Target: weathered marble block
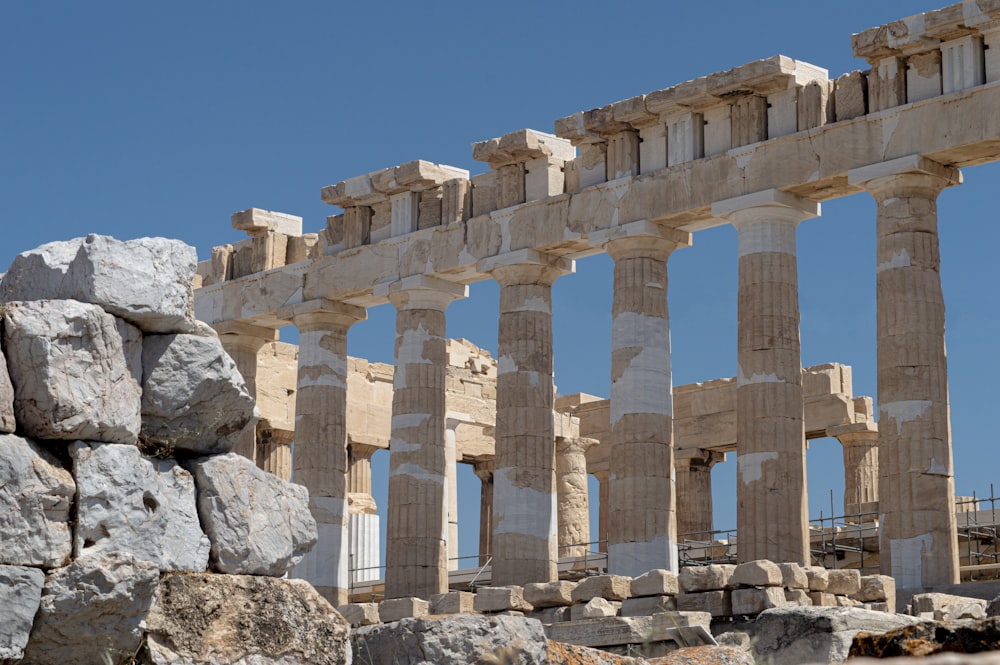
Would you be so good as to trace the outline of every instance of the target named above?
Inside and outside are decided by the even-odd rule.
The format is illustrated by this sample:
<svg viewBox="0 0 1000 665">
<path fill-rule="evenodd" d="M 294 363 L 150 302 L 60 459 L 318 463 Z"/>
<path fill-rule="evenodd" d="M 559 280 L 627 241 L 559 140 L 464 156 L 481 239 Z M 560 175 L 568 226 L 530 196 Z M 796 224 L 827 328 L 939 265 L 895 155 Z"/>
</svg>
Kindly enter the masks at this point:
<svg viewBox="0 0 1000 665">
<path fill-rule="evenodd" d="M 252 427 L 256 417 L 255 405 L 233 360 L 226 354 L 217 336 L 180 335 L 148 335 L 143 339 L 142 437 L 147 446 L 201 454 L 225 453 L 231 451 L 245 427 Z"/>
<path fill-rule="evenodd" d="M 764 586 L 775 587 L 782 586 L 782 573 L 777 564 L 767 560 L 756 560 L 737 565 L 733 573 L 730 583 L 735 586 Z"/>
<path fill-rule="evenodd" d="M 7 365 L 5 354 L 0 351 L 0 433 L 13 433 L 16 429 L 16 421 L 14 407 L 14 402 L 15 396 Z"/>
<path fill-rule="evenodd" d="M 358 627 L 368 625 L 376 625 L 381 623 L 378 603 L 350 603 L 338 607 L 337 610 L 352 627 Z"/>
<path fill-rule="evenodd" d="M 679 592 L 678 575 L 672 572 L 662 569 L 653 569 L 631 580 L 630 595 L 633 597 L 675 595 Z"/>
<path fill-rule="evenodd" d="M 44 572 L 35 568 L 0 565 L 0 661 L 10 660 L 15 661 L 21 659 L 28 640 L 35 615 L 39 607 L 44 580 Z"/>
<path fill-rule="evenodd" d="M 211 541 L 211 567 L 222 573 L 281 576 L 301 560 L 317 541 L 317 527 L 308 507 L 308 490 L 303 486 L 287 482 L 256 467 L 252 461 L 235 453 L 199 458 L 186 463 L 186 467 L 194 474 L 197 491 L 197 504 L 201 522 Z"/>
<path fill-rule="evenodd" d="M 150 333 L 188 332 L 195 329 L 192 281 L 197 268 L 196 250 L 180 241 L 161 238 L 142 238 L 123 242 L 107 236 L 90 235 L 84 238 L 50 243 L 16 256 L 0 286 L 0 296 L 4 301 L 69 299 L 94 304 Z"/>
<path fill-rule="evenodd" d="M 808 589 L 812 592 L 823 592 L 827 591 L 829 580 L 828 571 L 824 568 L 816 566 L 806 566 L 805 570 L 808 582 Z"/>
<path fill-rule="evenodd" d="M 470 613 L 474 611 L 474 602 L 475 594 L 470 592 L 458 591 L 452 591 L 447 593 L 435 594 L 431 596 L 429 608 L 429 613 L 437 615 Z"/>
<path fill-rule="evenodd" d="M 676 597 L 676 606 L 679 611 L 706 612 L 715 617 L 732 616 L 733 612 L 732 601 L 732 592 L 727 590 L 714 590 L 705 592 L 682 593 Z"/>
<path fill-rule="evenodd" d="M 860 571 L 856 569 L 839 569 L 837 570 L 827 570 L 828 582 L 826 590 L 829 593 L 848 596 L 858 593 L 861 589 L 861 578 Z"/>
<path fill-rule="evenodd" d="M 621 602 L 610 601 L 600 597 L 595 597 L 585 603 L 580 603 L 576 604 L 571 607 L 571 620 L 576 621 L 587 619 L 610 617 L 617 616 L 621 606 Z"/>
<path fill-rule="evenodd" d="M 134 378 L 137 369 L 127 365 L 121 336 L 115 318 L 97 306 L 69 300 L 44 300 L 33 302 L 7 302 L 4 312 L 4 347 L 11 379 L 16 389 L 14 404 L 17 421 L 22 431 L 30 437 L 57 440 L 86 440 L 116 443 L 135 443 L 140 430 L 140 388 Z"/>
<path fill-rule="evenodd" d="M 155 597 L 159 582 L 159 572 L 154 563 L 136 560 L 128 554 L 117 553 L 109 556 L 88 556 L 77 559 L 67 567 L 53 570 L 46 578 L 39 608 L 25 653 L 24 664 L 94 665 L 107 662 L 120 663 L 136 652 L 142 638 L 142 625 Z"/>
<path fill-rule="evenodd" d="M 607 600 L 621 601 L 629 597 L 631 590 L 631 578 L 618 575 L 601 575 L 588 577 L 577 584 L 572 593 L 574 603 L 585 603 L 596 597 L 601 597 Z"/>
<path fill-rule="evenodd" d="M 51 567 L 65 566 L 68 562 L 72 552 L 70 514 L 76 489 L 73 477 L 50 452 L 34 442 L 12 434 L 0 435 L 0 544 L 0 564 Z"/>
<path fill-rule="evenodd" d="M 767 609 L 782 607 L 786 606 L 785 592 L 781 587 L 773 586 L 759 588 L 747 588 L 737 589 L 732 592 L 732 606 L 734 615 L 755 615 Z"/>
<path fill-rule="evenodd" d="M 705 566 L 688 566 L 681 568 L 678 577 L 680 589 L 687 593 L 724 589 L 728 587 L 736 566 L 728 564 L 714 564 Z"/>
<path fill-rule="evenodd" d="M 201 529 L 197 510 L 195 486 L 193 476 L 172 459 L 158 460 L 144 457 L 135 445 L 76 442 L 71 448 L 77 485 L 77 520 L 74 542 L 75 556 L 129 552 L 137 558 L 155 563 L 161 571 L 206 571 L 211 542 Z"/>
<path fill-rule="evenodd" d="M 530 611 L 534 608 L 524 599 L 522 586 L 506 586 L 504 587 L 482 587 L 477 589 L 474 601 L 474 608 L 476 612 L 501 612 L 510 610 L 519 611 Z"/>
<path fill-rule="evenodd" d="M 798 564 L 794 563 L 780 563 L 779 567 L 782 577 L 782 585 L 787 589 L 794 589 L 805 590 L 809 588 L 809 579 L 804 568 Z"/>
<path fill-rule="evenodd" d="M 572 592 L 577 585 L 573 582 L 564 580 L 542 583 L 531 583 L 524 585 L 523 590 L 524 599 L 537 609 L 560 606 L 568 606 L 573 604 Z"/>
<path fill-rule="evenodd" d="M 420 598 L 412 597 L 387 599 L 379 603 L 379 617 L 383 623 L 389 623 L 409 618 L 416 618 L 428 615 L 429 611 L 429 602 Z"/>
</svg>

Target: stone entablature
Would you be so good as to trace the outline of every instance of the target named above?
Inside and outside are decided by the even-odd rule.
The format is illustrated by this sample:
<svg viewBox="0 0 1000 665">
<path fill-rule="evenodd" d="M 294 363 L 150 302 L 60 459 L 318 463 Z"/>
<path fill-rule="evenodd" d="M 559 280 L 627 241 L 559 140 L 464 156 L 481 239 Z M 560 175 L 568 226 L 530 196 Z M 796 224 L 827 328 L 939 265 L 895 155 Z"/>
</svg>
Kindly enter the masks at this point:
<svg viewBox="0 0 1000 665">
<path fill-rule="evenodd" d="M 807 429 L 800 363 L 796 228 L 801 221 L 819 215 L 821 201 L 866 192 L 876 198 L 879 398 L 883 426 L 877 434 L 865 423 L 871 407 L 862 401 L 846 408 L 862 417 L 836 433 L 865 471 L 855 482 L 863 504 L 872 485 L 876 439 L 881 476 L 892 479 L 893 494 L 881 502 L 883 567 L 909 586 L 957 581 L 952 468 L 936 201 L 943 188 L 962 183 L 958 168 L 1000 160 L 1000 69 L 995 0 L 968 1 L 856 36 L 855 51 L 874 67 L 830 80 L 825 70 L 780 55 L 557 121 L 555 136 L 523 129 L 476 145 L 492 172 L 470 179 L 465 171 L 417 161 L 340 182 L 324 191 L 327 202 L 343 207 L 307 252 L 262 211 L 258 221 L 233 220 L 253 236 L 246 249 L 219 250 L 202 270 L 196 306 L 198 317 L 216 327 L 235 323 L 273 330 L 293 323 L 310 331 L 310 346 L 332 334 L 336 353 L 313 347 L 298 375 L 316 397 L 305 413 L 316 441 L 342 441 L 342 369 L 347 328 L 371 307 L 389 302 L 406 310 L 411 296 L 424 302 L 397 333 L 397 342 L 425 335 L 438 340 L 447 301 L 467 295 L 466 284 L 492 278 L 501 284 L 497 402 L 497 506 L 510 514 L 494 524 L 494 553 L 503 541 L 503 582 L 540 580 L 554 575 L 554 454 L 551 379 L 551 284 L 574 270 L 573 259 L 607 251 L 615 260 L 613 412 L 630 416 L 613 437 L 618 448 L 639 450 L 652 461 L 621 468 L 607 496 L 623 515 L 642 511 L 627 488 L 656 484 L 664 516 L 674 512 L 672 487 L 654 472 L 674 456 L 670 435 L 645 436 L 642 430 L 673 416 L 669 356 L 660 340 L 670 339 L 666 310 L 645 291 L 653 284 L 665 295 L 668 254 L 690 244 L 690 233 L 728 223 L 739 230 L 737 440 L 741 529 L 763 520 L 754 543 L 742 542 L 740 557 L 806 560 L 804 448 Z M 673 535 L 668 521 L 643 534 L 611 534 L 635 564 L 652 552 L 669 568 Z M 422 404 L 394 404 L 393 417 L 405 431 L 424 413 Z M 436 418 L 423 445 L 442 448 Z M 341 465 L 338 445 L 321 450 Z M 316 362 L 325 355 L 332 365 L 327 373 Z M 439 374 L 438 361 L 431 361 L 427 376 Z M 413 349 L 396 346 L 411 363 Z M 421 333 L 420 318 L 435 323 Z M 662 403 L 643 397 L 663 393 Z M 425 401 L 437 411 L 437 395 Z"/>
</svg>

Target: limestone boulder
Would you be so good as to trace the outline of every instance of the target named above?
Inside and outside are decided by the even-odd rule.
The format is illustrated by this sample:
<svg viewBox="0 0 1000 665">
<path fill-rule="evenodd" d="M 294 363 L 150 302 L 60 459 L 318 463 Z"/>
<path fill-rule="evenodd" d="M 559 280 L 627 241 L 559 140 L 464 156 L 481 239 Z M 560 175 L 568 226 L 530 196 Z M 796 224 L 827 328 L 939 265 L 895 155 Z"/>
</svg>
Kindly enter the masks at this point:
<svg viewBox="0 0 1000 665">
<path fill-rule="evenodd" d="M 687 566 L 680 569 L 678 579 L 680 590 L 684 592 L 696 592 L 726 589 L 729 585 L 736 566 L 728 564 L 713 564 L 704 566 Z"/>
<path fill-rule="evenodd" d="M 367 625 L 375 625 L 381 623 L 378 603 L 349 603 L 336 608 L 352 628 Z"/>
<path fill-rule="evenodd" d="M 197 504 L 201 522 L 211 541 L 211 564 L 213 569 L 222 573 L 280 576 L 298 563 L 317 541 L 317 526 L 308 506 L 308 491 L 305 487 L 285 481 L 256 467 L 252 461 L 235 453 L 199 458 L 186 463 L 187 467 L 194 475 L 197 489 Z"/>
<path fill-rule="evenodd" d="M 826 592 L 832 594 L 850 596 L 859 593 L 861 589 L 861 575 L 859 570 L 855 569 L 839 569 L 837 570 L 828 570 L 828 581 Z"/>
<path fill-rule="evenodd" d="M 142 419 L 142 440 L 150 448 L 201 454 L 213 454 L 229 452 L 237 442 L 243 429 L 254 426 L 256 415 L 254 402 L 234 362 L 224 351 L 218 337 L 179 334 L 175 335 L 146 335 L 143 342 Z"/>
<path fill-rule="evenodd" d="M 379 618 L 382 623 L 389 623 L 398 621 L 403 619 L 423 617 L 430 613 L 429 601 L 415 597 L 405 597 L 401 598 L 396 598 L 386 599 L 378 604 L 378 612 Z"/>
<path fill-rule="evenodd" d="M 53 454 L 35 442 L 12 434 L 0 435 L 0 544 L 0 564 L 51 567 L 66 566 L 72 553 L 72 542 L 70 519 L 76 488 L 71 473 L 65 469 Z"/>
<path fill-rule="evenodd" d="M 631 589 L 631 578 L 618 575 L 599 575 L 586 578 L 577 584 L 572 593 L 574 603 L 585 603 L 596 597 L 614 601 L 621 601 L 630 597 Z"/>
<path fill-rule="evenodd" d="M 20 659 L 27 644 L 35 615 L 39 607 L 44 580 L 44 573 L 36 568 L 0 565 L 0 662 Z"/>
<path fill-rule="evenodd" d="M 808 589 L 812 592 L 826 592 L 829 584 L 829 577 L 828 572 L 825 568 L 817 566 L 806 566 L 805 570 L 808 582 Z"/>
<path fill-rule="evenodd" d="M 547 656 L 546 665 L 647 665 L 648 661 L 643 659 L 617 655 L 597 649 L 569 644 L 548 640 L 547 645 Z"/>
<path fill-rule="evenodd" d="M 575 621 L 617 616 L 621 606 L 621 602 L 610 601 L 598 596 L 585 603 L 580 603 L 576 604 L 571 607 L 571 620 Z"/>
<path fill-rule="evenodd" d="M 136 560 L 128 554 L 117 553 L 105 556 L 88 556 L 77 559 L 68 566 L 52 571 L 46 578 L 38 612 L 21 665 L 89 665 L 125 662 L 137 652 L 143 636 L 142 626 L 154 599 L 159 581 L 159 572 L 154 563 Z"/>
<path fill-rule="evenodd" d="M 783 578 L 781 570 L 777 564 L 767 560 L 754 560 L 737 565 L 730 581 L 733 586 L 764 586 L 775 587 L 782 586 Z"/>
<path fill-rule="evenodd" d="M 881 659 L 899 657 L 921 657 L 937 654 L 953 652 L 968 654 L 1000 650 L 1000 617 L 991 617 L 986 619 L 943 622 L 924 621 L 901 627 L 879 634 L 867 630 L 857 635 L 850 650 L 850 657 L 872 657 Z"/>
<path fill-rule="evenodd" d="M 117 443 L 135 443 L 140 430 L 140 387 L 134 378 L 138 368 L 128 366 L 121 336 L 115 318 L 94 305 L 68 300 L 44 300 L 35 302 L 8 302 L 4 311 L 4 347 L 11 379 L 16 391 L 13 407 L 20 430 L 30 437 L 53 440 L 86 440 Z"/>
<path fill-rule="evenodd" d="M 544 665 L 547 661 L 547 640 L 541 623 L 529 618 L 500 615 L 460 615 L 404 619 L 391 624 L 363 627 L 356 630 L 354 641 L 354 663 L 390 663 L 394 665 L 439 665 L 449 663 L 501 663 L 524 665 Z"/>
<path fill-rule="evenodd" d="M 50 243 L 17 256 L 4 277 L 0 290 L 0 296 L 4 301 L 68 299 L 94 304 L 150 333 L 188 332 L 195 328 L 192 281 L 197 268 L 197 255 L 195 249 L 179 241 L 160 238 L 143 238 L 123 242 L 107 236 L 90 235 L 84 238 Z"/>
<path fill-rule="evenodd" d="M 795 563 L 788 562 L 779 564 L 779 568 L 782 576 L 782 586 L 788 589 L 805 590 L 809 589 L 809 580 L 804 567 Z"/>
<path fill-rule="evenodd" d="M 676 574 L 668 570 L 660 569 L 653 569 L 631 580 L 630 594 L 633 598 L 638 597 L 652 596 L 675 595 L 679 592 L 678 578 Z"/>
<path fill-rule="evenodd" d="M 572 592 L 576 586 L 574 582 L 563 580 L 541 583 L 530 583 L 523 586 L 523 598 L 534 607 L 539 609 L 544 608 L 573 605 Z"/>
<path fill-rule="evenodd" d="M 473 603 L 474 611 L 479 612 L 529 611 L 533 609 L 532 605 L 524 599 L 523 587 L 512 585 L 501 587 L 482 587 L 477 590 Z"/>
<path fill-rule="evenodd" d="M 7 366 L 6 357 L 4 353 L 0 350 L 0 433 L 13 433 L 16 429 L 16 421 L 14 407 L 15 394 Z"/>
<path fill-rule="evenodd" d="M 272 663 L 283 665 L 342 665 L 350 662 L 349 626 L 343 617 L 304 580 L 284 580 L 255 576 L 169 573 L 163 576 L 157 601 L 147 618 L 148 652 L 145 663 L 151 665 L 185 665 L 191 663 L 225 663 L 229 665 L 261 665 Z"/>
<path fill-rule="evenodd" d="M 951 606 L 965 607 L 971 605 L 977 605 L 982 608 L 984 617 L 987 606 L 987 601 L 981 599 L 942 593 L 930 592 L 913 595 L 911 602 L 913 613 L 916 617 L 924 613 L 931 614 L 943 610 Z"/>
<path fill-rule="evenodd" d="M 77 518 L 74 547 L 75 555 L 104 554 L 120 551 L 132 553 L 136 558 L 153 562 L 162 571 L 180 570 L 200 572 L 206 571 L 211 543 L 202 530 L 196 505 L 194 478 L 174 460 L 145 458 L 135 445 L 76 442 L 71 448 L 77 487 Z"/>
<path fill-rule="evenodd" d="M 645 665 L 756 665 L 752 655 L 748 650 L 737 647 L 721 645 L 717 646 L 705 645 L 699 646 L 685 647 L 678 649 L 664 656 L 647 660 Z"/>
<path fill-rule="evenodd" d="M 891 610 L 889 611 L 894 611 L 896 599 L 895 580 L 889 575 L 875 575 L 861 576 L 861 589 L 851 597 L 856 600 L 867 603 L 876 602 L 885 602 Z"/>
<path fill-rule="evenodd" d="M 755 624 L 755 638 L 753 642 L 753 652 L 758 662 L 776 665 L 801 665 L 805 663 L 840 663 L 846 660 L 854 637 L 859 631 L 883 632 L 916 623 L 915 618 L 853 608 L 827 607 L 787 607 L 766 610 L 757 617 Z"/>
</svg>

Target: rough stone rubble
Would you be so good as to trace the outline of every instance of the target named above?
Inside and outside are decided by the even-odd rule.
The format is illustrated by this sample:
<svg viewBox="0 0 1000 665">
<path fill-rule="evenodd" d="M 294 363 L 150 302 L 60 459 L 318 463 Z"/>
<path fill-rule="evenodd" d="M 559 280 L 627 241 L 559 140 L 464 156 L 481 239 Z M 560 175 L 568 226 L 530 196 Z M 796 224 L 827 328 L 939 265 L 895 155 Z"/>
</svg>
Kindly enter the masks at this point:
<svg viewBox="0 0 1000 665">
<path fill-rule="evenodd" d="M 49 244 L 18 256 L 1 282 L 3 333 L 0 357 L 0 625 L 0 661 L 33 664 L 157 663 L 225 662 L 342 663 L 349 659 L 346 623 L 307 582 L 280 580 L 317 541 L 316 523 L 309 510 L 307 490 L 258 469 L 250 460 L 231 451 L 244 430 L 256 426 L 255 406 L 241 376 L 212 329 L 194 320 L 191 282 L 196 268 L 195 251 L 181 242 L 155 238 L 125 241 L 95 235 Z"/>
</svg>

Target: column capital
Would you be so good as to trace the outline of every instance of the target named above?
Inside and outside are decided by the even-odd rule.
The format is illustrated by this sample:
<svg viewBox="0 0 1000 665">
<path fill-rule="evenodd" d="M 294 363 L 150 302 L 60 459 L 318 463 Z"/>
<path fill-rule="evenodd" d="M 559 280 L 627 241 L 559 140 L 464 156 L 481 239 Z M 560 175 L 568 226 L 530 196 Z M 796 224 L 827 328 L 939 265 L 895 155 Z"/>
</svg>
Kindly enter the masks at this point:
<svg viewBox="0 0 1000 665">
<path fill-rule="evenodd" d="M 428 309 L 444 311 L 454 300 L 468 297 L 468 286 L 428 275 L 412 275 L 393 282 L 376 285 L 372 294 L 377 297 L 386 297 L 398 310 L 421 309 Z"/>
<path fill-rule="evenodd" d="M 863 188 L 877 197 L 884 194 L 890 194 L 895 188 L 910 186 L 929 188 L 936 194 L 945 188 L 961 184 L 963 180 L 961 170 L 926 158 L 920 155 L 910 155 L 891 160 L 849 170 L 848 175 L 848 183 Z"/>
<path fill-rule="evenodd" d="M 712 204 L 712 215 L 727 220 L 739 229 L 742 224 L 764 221 L 793 223 L 797 224 L 804 220 L 819 216 L 821 211 L 820 203 L 775 189 L 768 189 L 716 202 Z"/>
<path fill-rule="evenodd" d="M 873 422 L 867 422 L 865 423 L 857 423 L 837 426 L 828 430 L 827 434 L 837 439 L 845 447 L 856 445 L 875 445 L 878 441 L 878 431 L 877 424 Z"/>
<path fill-rule="evenodd" d="M 692 234 L 644 220 L 640 220 L 623 225 L 593 232 L 588 239 L 593 246 L 603 246 L 613 259 L 647 256 L 665 260 L 674 250 L 691 246 L 692 242 Z"/>
<path fill-rule="evenodd" d="M 367 318 L 367 312 L 366 308 L 325 299 L 316 299 L 280 308 L 276 313 L 277 318 L 290 321 L 300 330 L 313 330 L 337 328 L 347 329 L 352 325 Z"/>
<path fill-rule="evenodd" d="M 482 482 L 486 482 L 492 479 L 495 468 L 495 463 L 494 459 L 486 459 L 484 460 L 478 460 L 473 462 L 473 469 L 475 474 Z"/>
<path fill-rule="evenodd" d="M 601 442 L 597 439 L 584 437 L 567 437 L 557 436 L 555 440 L 556 444 L 556 451 L 561 454 L 568 453 L 575 453 L 584 454 L 591 448 Z"/>
<path fill-rule="evenodd" d="M 357 442 L 348 435 L 348 447 L 351 458 L 356 459 L 370 459 L 377 451 L 385 449 L 380 446 Z"/>
<path fill-rule="evenodd" d="M 570 260 L 530 249 L 522 249 L 483 259 L 477 263 L 477 271 L 488 273 L 503 286 L 521 284 L 552 284 L 558 277 L 575 272 L 575 262 Z"/>
</svg>

